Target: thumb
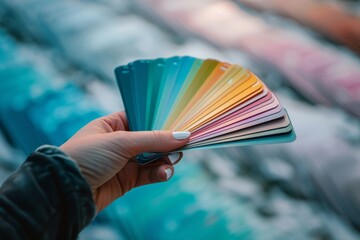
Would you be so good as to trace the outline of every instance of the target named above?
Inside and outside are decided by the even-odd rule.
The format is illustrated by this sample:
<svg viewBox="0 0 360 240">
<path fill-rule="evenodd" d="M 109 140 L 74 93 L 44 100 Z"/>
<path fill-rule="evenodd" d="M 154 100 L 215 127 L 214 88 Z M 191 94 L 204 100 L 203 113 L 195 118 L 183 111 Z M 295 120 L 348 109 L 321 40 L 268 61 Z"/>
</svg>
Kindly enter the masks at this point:
<svg viewBox="0 0 360 240">
<path fill-rule="evenodd" d="M 115 132 L 111 134 L 116 134 L 119 139 L 117 139 L 118 144 L 122 144 L 122 149 L 125 145 L 127 151 L 130 156 L 128 157 L 133 157 L 139 154 L 146 152 L 168 152 L 179 148 L 185 145 L 189 140 L 191 134 L 189 131 L 179 132 L 164 131 L 157 130 L 153 131 Z"/>
</svg>

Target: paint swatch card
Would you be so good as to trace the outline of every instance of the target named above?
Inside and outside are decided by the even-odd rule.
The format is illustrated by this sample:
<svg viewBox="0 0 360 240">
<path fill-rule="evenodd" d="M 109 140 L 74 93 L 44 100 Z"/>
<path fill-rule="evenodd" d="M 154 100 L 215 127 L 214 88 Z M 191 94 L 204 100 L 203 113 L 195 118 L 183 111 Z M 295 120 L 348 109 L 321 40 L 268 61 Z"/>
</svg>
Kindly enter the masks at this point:
<svg viewBox="0 0 360 240">
<path fill-rule="evenodd" d="M 162 58 L 151 60 L 138 60 L 115 69 L 115 74 L 124 104 L 126 113 L 131 131 L 165 130 L 178 131 L 191 131 L 190 142 L 176 152 L 192 149 L 209 148 L 290 142 L 295 140 L 295 134 L 289 116 L 276 97 L 259 78 L 250 71 L 239 65 L 222 62 L 212 59 L 198 59 L 193 57 L 186 56 L 182 57 Z M 136 157 L 139 163 L 144 164 L 159 158 L 163 153 L 145 153 Z"/>
</svg>

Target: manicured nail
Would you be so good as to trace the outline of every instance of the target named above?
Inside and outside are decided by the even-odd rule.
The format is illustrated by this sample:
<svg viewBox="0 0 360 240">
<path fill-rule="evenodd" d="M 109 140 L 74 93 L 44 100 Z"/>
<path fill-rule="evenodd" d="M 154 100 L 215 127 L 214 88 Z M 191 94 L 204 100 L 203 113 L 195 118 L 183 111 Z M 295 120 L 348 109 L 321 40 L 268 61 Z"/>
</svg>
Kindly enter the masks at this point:
<svg viewBox="0 0 360 240">
<path fill-rule="evenodd" d="M 177 162 L 180 158 L 180 153 L 172 153 L 168 155 L 168 157 L 171 163 L 173 164 Z"/>
<path fill-rule="evenodd" d="M 181 132 L 173 132 L 173 137 L 177 140 L 182 140 L 187 139 L 190 135 L 191 133 L 188 131 L 183 131 Z"/>
<path fill-rule="evenodd" d="M 171 178 L 170 177 L 172 176 L 172 169 L 168 168 L 165 169 L 166 177 L 167 180 Z"/>
</svg>

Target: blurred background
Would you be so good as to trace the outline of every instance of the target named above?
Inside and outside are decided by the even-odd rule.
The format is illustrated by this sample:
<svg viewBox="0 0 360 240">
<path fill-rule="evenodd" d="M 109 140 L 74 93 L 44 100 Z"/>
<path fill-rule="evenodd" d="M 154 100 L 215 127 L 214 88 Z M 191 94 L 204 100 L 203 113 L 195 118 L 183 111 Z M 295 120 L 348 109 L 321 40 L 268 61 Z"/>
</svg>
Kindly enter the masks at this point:
<svg viewBox="0 0 360 240">
<path fill-rule="evenodd" d="M 189 55 L 201 58 L 214 58 L 245 66 L 258 75 L 277 95 L 288 111 L 297 134 L 297 140 L 289 144 L 266 145 L 186 152 L 183 160 L 176 168 L 176 175 L 168 182 L 139 188 L 127 194 L 98 215 L 92 224 L 81 233 L 79 239 L 105 239 L 109 240 L 128 239 L 259 239 L 263 240 L 282 239 L 346 240 L 360 238 L 360 7 L 359 1 L 307 0 L 303 1 L 289 0 L 181 0 L 85 0 L 81 1 L 59 0 L 0 0 L 0 183 L 25 160 L 26 155 L 42 144 L 60 145 L 90 120 L 124 108 L 115 81 L 113 71 L 115 67 L 136 59 Z"/>
</svg>

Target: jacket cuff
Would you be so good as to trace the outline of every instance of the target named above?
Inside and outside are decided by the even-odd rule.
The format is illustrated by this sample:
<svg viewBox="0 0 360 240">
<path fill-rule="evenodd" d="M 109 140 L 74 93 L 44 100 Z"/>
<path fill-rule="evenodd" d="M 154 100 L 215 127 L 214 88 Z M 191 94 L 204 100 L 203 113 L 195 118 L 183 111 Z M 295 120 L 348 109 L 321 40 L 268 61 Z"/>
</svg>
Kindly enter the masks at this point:
<svg viewBox="0 0 360 240">
<path fill-rule="evenodd" d="M 78 225 L 80 230 L 82 229 L 90 223 L 96 214 L 96 210 L 91 189 L 89 185 L 84 177 L 81 173 L 75 161 L 68 156 L 62 151 L 57 147 L 49 145 L 43 145 L 35 150 L 34 154 L 38 154 L 46 156 L 52 164 L 56 166 L 57 172 L 56 177 L 58 182 L 61 186 L 62 191 L 65 197 L 67 208 L 73 209 L 75 213 L 79 214 L 78 218 L 78 222 L 74 225 Z M 37 161 L 37 158 L 30 157 L 27 161 Z"/>
</svg>

